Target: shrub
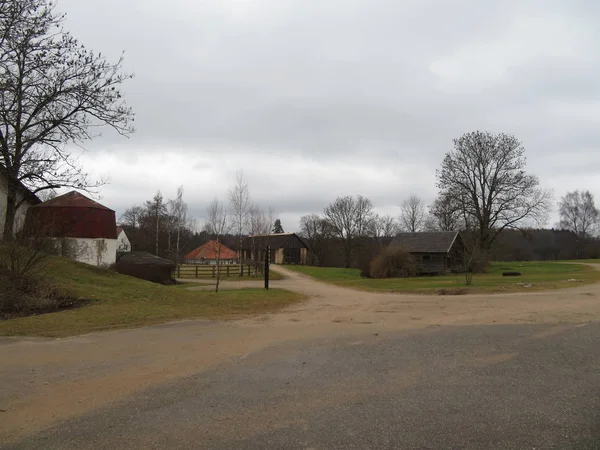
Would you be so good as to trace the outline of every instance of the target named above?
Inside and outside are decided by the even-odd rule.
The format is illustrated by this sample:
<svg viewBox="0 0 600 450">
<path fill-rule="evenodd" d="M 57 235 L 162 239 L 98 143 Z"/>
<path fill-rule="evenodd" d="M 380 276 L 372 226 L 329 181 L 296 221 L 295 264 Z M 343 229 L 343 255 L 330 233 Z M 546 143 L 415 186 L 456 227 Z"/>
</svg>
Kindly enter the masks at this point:
<svg viewBox="0 0 600 450">
<path fill-rule="evenodd" d="M 52 249 L 47 242 L 38 241 L 29 239 L 21 241 L 13 240 L 0 243 L 0 318 L 6 318 L 50 312 L 75 306 L 80 301 L 63 295 L 56 290 L 43 276 L 44 262 L 47 256 L 46 251 Z"/>
<path fill-rule="evenodd" d="M 400 247 L 386 247 L 380 254 L 371 261 L 369 267 L 367 276 L 373 278 L 405 278 L 417 275 L 417 269 L 414 260 L 410 254 Z"/>
</svg>

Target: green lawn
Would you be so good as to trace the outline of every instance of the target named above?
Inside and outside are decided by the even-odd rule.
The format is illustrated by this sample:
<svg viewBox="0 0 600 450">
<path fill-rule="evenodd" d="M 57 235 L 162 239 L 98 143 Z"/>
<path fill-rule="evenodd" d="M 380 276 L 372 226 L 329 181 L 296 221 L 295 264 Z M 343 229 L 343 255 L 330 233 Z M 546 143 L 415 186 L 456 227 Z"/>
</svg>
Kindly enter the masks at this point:
<svg viewBox="0 0 600 450">
<path fill-rule="evenodd" d="M 306 266 L 286 266 L 286 268 L 308 275 L 318 280 L 346 287 L 362 290 L 428 294 L 437 293 L 451 293 L 510 292 L 557 289 L 592 283 L 600 281 L 600 272 L 588 266 L 558 262 L 493 262 L 486 274 L 474 274 L 472 286 L 465 286 L 465 275 L 457 274 L 438 276 L 428 276 L 403 279 L 364 279 L 360 277 L 360 271 L 356 269 L 332 268 L 326 268 Z M 517 277 L 502 277 L 504 271 L 517 271 L 523 275 Z M 579 282 L 570 282 L 569 279 L 582 280 Z"/>
<path fill-rule="evenodd" d="M 122 275 L 115 272 L 73 262 L 62 258 L 52 257 L 47 259 L 47 266 L 44 270 L 49 281 L 62 292 L 74 297 L 88 300 L 86 306 L 58 312 L 5 320 L 0 320 L 0 335 L 70 336 L 101 330 L 141 326 L 192 318 L 227 319 L 275 311 L 303 299 L 302 295 L 279 289 L 245 289 L 219 292 L 191 291 L 171 286 L 165 286 Z"/>
</svg>

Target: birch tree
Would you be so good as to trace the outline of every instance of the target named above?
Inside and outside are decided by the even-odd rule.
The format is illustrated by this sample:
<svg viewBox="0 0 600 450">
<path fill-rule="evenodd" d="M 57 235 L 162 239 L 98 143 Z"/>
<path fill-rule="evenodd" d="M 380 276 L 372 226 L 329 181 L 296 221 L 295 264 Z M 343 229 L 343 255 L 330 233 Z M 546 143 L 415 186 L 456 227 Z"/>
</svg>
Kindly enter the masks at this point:
<svg viewBox="0 0 600 450">
<path fill-rule="evenodd" d="M 238 253 L 241 257 L 244 233 L 248 230 L 249 224 L 250 212 L 252 207 L 252 203 L 247 182 L 245 180 L 242 172 L 241 171 L 236 174 L 236 183 L 229 193 L 230 210 L 232 226 L 238 238 Z M 240 263 L 240 275 L 242 275 L 243 267 Z"/>
<path fill-rule="evenodd" d="M 559 204 L 560 226 L 564 229 L 568 230 L 576 234 L 580 239 L 590 237 L 597 229 L 600 217 L 600 211 L 596 208 L 593 194 L 589 191 L 581 191 L 578 190 L 568 193 L 560 200 Z"/>
<path fill-rule="evenodd" d="M 221 250 L 223 246 L 222 242 L 223 236 L 227 234 L 231 229 L 228 211 L 226 205 L 217 199 L 214 199 L 209 206 L 207 212 L 207 218 L 205 228 L 212 240 L 216 242 L 215 252 L 216 258 L 216 277 L 215 292 L 218 292 L 221 279 L 221 264 L 220 260 Z"/>
</svg>

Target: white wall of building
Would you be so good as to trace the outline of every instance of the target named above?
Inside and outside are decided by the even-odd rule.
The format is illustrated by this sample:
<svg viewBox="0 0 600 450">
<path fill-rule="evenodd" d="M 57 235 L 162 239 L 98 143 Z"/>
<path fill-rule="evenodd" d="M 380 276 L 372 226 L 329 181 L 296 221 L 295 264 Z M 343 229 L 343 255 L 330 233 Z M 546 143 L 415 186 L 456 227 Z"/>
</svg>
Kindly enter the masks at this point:
<svg viewBox="0 0 600 450">
<path fill-rule="evenodd" d="M 117 238 L 117 251 L 120 252 L 130 252 L 131 250 L 131 244 L 126 234 L 122 229 Z"/>
<path fill-rule="evenodd" d="M 0 237 L 4 228 L 6 214 L 7 192 L 8 185 L 5 177 L 0 174 Z M 26 201 L 21 204 L 16 213 L 13 232 L 19 231 L 23 227 L 25 220 L 27 210 L 30 204 Z M 23 199 L 23 193 L 18 190 L 17 193 L 17 203 Z"/>
<path fill-rule="evenodd" d="M 117 239 L 69 238 L 57 239 L 57 251 L 59 255 L 67 257 L 80 262 L 96 266 L 106 267 L 116 263 Z"/>
</svg>

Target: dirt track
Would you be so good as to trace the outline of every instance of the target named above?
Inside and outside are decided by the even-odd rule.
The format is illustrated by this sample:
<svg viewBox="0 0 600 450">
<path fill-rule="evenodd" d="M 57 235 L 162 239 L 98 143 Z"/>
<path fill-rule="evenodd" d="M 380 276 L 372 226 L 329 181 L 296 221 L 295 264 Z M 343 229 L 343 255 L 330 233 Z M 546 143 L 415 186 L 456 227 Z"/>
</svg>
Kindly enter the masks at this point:
<svg viewBox="0 0 600 450">
<path fill-rule="evenodd" d="M 2 339 L 0 345 L 0 442 L 6 442 L 40 430 L 56 422 L 117 401 L 141 389 L 166 381 L 201 372 L 281 342 L 317 338 L 323 339 L 429 326 L 528 323 L 579 323 L 597 321 L 600 316 L 600 285 L 584 286 L 557 292 L 444 297 L 371 293 L 346 289 L 317 282 L 305 276 L 277 268 L 287 279 L 272 282 L 272 287 L 280 287 L 307 294 L 307 301 L 274 315 L 254 317 L 234 322 L 191 321 L 148 328 L 100 333 L 65 339 Z M 234 282 L 222 284 L 224 289 L 242 287 L 247 283 Z M 567 325 L 560 325 L 550 329 L 557 333 Z M 249 282 L 254 287 L 261 282 Z"/>
</svg>

